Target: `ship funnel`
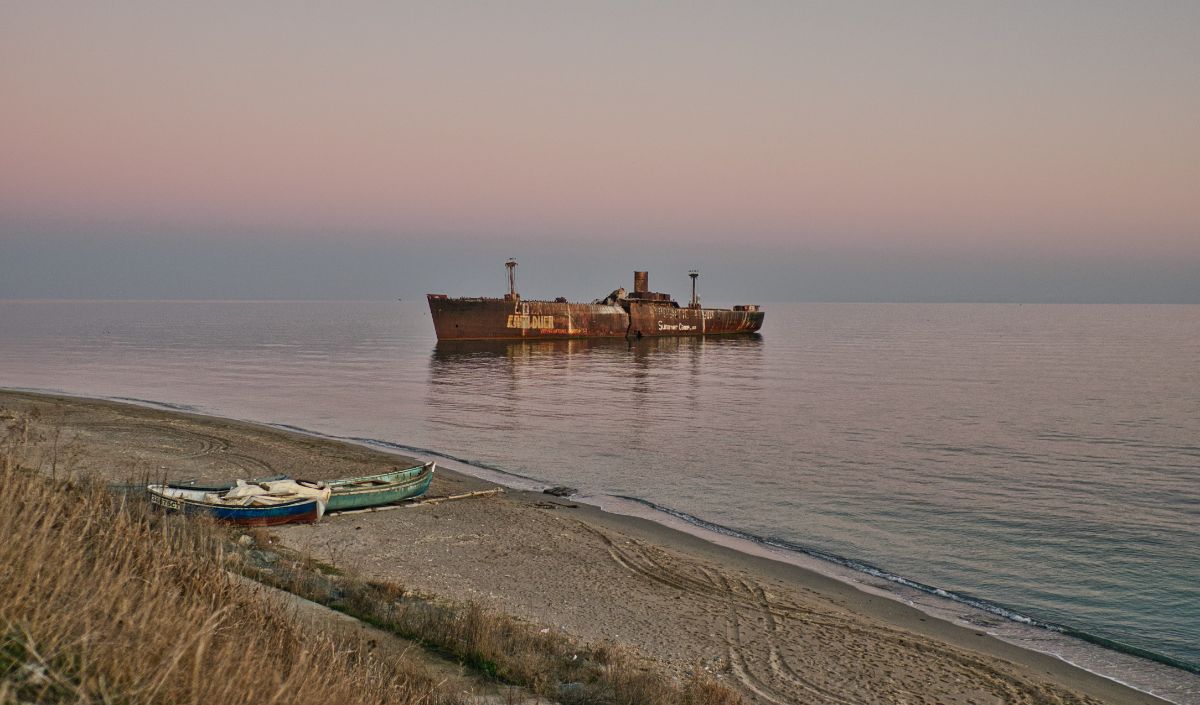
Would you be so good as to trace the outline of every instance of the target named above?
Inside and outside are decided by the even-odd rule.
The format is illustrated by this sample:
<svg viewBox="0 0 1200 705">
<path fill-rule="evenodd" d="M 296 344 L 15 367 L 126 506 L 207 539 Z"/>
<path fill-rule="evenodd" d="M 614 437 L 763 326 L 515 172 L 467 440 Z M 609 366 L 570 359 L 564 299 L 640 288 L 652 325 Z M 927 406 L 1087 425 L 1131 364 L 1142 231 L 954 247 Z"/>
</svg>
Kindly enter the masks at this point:
<svg viewBox="0 0 1200 705">
<path fill-rule="evenodd" d="M 506 300 L 515 300 L 519 299 L 516 288 L 516 270 L 517 264 L 516 260 L 510 258 L 505 264 L 507 271 L 509 283 L 509 292 L 505 297 Z"/>
<path fill-rule="evenodd" d="M 634 293 L 645 293 L 649 292 L 648 281 L 648 272 L 644 271 L 634 271 Z"/>
</svg>

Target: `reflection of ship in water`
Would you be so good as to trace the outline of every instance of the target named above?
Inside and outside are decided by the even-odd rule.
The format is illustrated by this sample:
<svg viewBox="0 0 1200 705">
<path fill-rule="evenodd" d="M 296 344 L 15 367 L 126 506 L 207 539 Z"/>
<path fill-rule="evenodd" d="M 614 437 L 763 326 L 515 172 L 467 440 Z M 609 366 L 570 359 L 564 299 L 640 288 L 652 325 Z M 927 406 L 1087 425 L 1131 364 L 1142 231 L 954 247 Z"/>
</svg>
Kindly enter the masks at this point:
<svg viewBox="0 0 1200 705">
<path fill-rule="evenodd" d="M 684 351 L 698 352 L 709 347 L 725 348 L 756 347 L 762 345 L 762 337 L 756 333 L 736 337 L 708 339 L 697 337 L 649 337 L 631 340 L 603 338 L 508 340 L 443 340 L 434 345 L 433 362 L 451 364 L 475 360 L 494 359 L 520 360 L 542 357 L 558 357 L 588 354 L 632 354 L 636 360 L 657 354 Z"/>
<path fill-rule="evenodd" d="M 725 335 L 754 333 L 761 328 L 765 314 L 757 305 L 742 305 L 727 309 L 701 307 L 695 289 L 698 272 L 692 271 L 692 297 L 688 306 L 681 306 L 668 295 L 648 290 L 648 272 L 635 272 L 634 292 L 628 292 L 622 287 L 591 303 L 572 303 L 561 297 L 552 301 L 524 300 L 516 291 L 515 273 L 516 261 L 507 262 L 510 292 L 502 298 L 450 298 L 442 294 L 429 294 L 427 297 L 438 340 L 541 340 L 595 338 L 630 338 Z"/>
<path fill-rule="evenodd" d="M 476 446 L 492 448 L 506 458 L 486 461 L 518 473 L 530 468 L 521 458 L 560 455 L 565 442 L 576 452 L 601 452 L 611 442 L 651 448 L 655 436 L 670 419 L 688 418 L 709 429 L 726 427 L 728 402 L 762 393 L 761 373 L 766 340 L 755 334 L 742 336 L 672 338 L 499 341 L 440 341 L 429 351 L 425 406 L 432 425 L 469 432 Z M 658 418 L 657 423 L 638 423 L 636 419 Z M 607 428 L 613 433 L 595 433 L 596 428 Z M 695 433 L 694 425 L 681 432 Z"/>
</svg>

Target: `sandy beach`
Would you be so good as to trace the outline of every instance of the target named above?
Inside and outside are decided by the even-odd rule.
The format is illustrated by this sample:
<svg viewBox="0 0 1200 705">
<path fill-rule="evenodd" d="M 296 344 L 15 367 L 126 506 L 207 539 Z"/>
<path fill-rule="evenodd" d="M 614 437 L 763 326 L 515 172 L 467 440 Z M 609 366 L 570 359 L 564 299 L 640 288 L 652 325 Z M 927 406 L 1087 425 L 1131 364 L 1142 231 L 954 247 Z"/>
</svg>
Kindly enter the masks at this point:
<svg viewBox="0 0 1200 705">
<path fill-rule="evenodd" d="M 608 640 L 633 649 L 676 674 L 701 665 L 757 703 L 1156 703 L 1164 702 L 1044 655 L 1014 647 L 977 631 L 935 619 L 898 602 L 861 592 L 848 585 L 801 568 L 741 553 L 642 519 L 609 514 L 590 506 L 543 494 L 510 490 L 498 495 L 390 511 L 331 516 L 314 525 L 287 526 L 272 531 L 284 545 L 346 571 L 456 600 L 478 600 L 534 623 L 557 627 L 587 642 Z M 370 448 L 283 431 L 261 425 L 113 402 L 0 391 L 0 414 L 40 409 L 42 427 L 55 434 L 59 464 L 118 483 L 151 478 L 217 480 L 284 473 L 309 479 L 368 474 L 403 463 L 403 458 Z M 442 470 L 437 476 L 430 494 L 443 495 L 492 488 L 488 482 Z"/>
</svg>

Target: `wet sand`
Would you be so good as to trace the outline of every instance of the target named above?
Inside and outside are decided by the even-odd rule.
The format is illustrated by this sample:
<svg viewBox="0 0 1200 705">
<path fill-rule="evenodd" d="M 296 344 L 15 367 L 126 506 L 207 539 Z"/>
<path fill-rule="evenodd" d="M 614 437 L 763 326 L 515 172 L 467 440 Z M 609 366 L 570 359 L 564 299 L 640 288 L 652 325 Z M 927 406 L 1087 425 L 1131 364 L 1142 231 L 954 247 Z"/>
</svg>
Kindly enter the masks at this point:
<svg viewBox="0 0 1200 705">
<path fill-rule="evenodd" d="M 282 543 L 347 571 L 453 599 L 476 599 L 536 623 L 557 626 L 586 641 L 610 640 L 637 651 L 677 674 L 700 664 L 760 703 L 1159 703 L 1163 702 L 1045 655 L 1025 650 L 802 568 L 739 552 L 646 520 L 612 514 L 544 494 L 510 491 L 500 495 L 380 512 L 331 516 L 316 525 L 273 528 Z M 113 483 L 147 478 L 215 480 L 282 473 L 313 479 L 360 475 L 403 464 L 404 458 L 365 447 L 288 432 L 249 423 L 103 401 L 0 391 L 0 417 L 41 408 L 43 434 L 58 437 L 58 464 L 98 475 Z M 477 479 L 440 470 L 429 493 L 443 495 L 492 487 Z"/>
</svg>

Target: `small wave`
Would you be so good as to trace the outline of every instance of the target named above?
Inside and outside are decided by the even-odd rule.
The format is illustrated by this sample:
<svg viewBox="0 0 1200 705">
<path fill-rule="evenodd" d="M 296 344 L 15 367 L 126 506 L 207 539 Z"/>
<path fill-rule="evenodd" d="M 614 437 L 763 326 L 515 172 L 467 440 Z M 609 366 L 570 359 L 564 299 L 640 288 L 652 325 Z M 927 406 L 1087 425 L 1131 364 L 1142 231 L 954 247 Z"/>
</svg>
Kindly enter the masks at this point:
<svg viewBox="0 0 1200 705">
<path fill-rule="evenodd" d="M 159 407 L 168 409 L 193 413 L 199 411 L 198 407 L 190 405 L 151 400 L 134 397 L 118 396 L 114 396 L 108 398 L 115 401 L 126 401 L 148 406 Z"/>
<path fill-rule="evenodd" d="M 279 429 L 328 439 L 344 441 L 416 455 L 444 459 L 470 466 L 483 469 L 502 475 L 532 482 L 540 483 L 545 481 L 540 478 L 520 474 L 480 460 L 465 458 L 436 450 L 368 437 L 330 435 L 290 424 L 276 423 L 269 423 L 268 426 Z"/>
<path fill-rule="evenodd" d="M 1110 650 L 1131 655 L 1200 675 L 1200 666 L 1162 654 L 1097 635 L 1069 626 L 1037 619 L 995 602 L 964 593 L 947 590 L 890 572 L 866 562 L 782 539 L 755 535 L 708 521 L 687 513 L 640 498 L 622 495 L 613 496 L 643 505 L 709 531 L 771 547 L 805 555 L 838 565 L 919 591 L 956 602 L 1019 623 L 1055 632 L 1100 646 Z"/>
<path fill-rule="evenodd" d="M 420 455 L 442 458 L 455 462 L 487 470 L 491 472 L 532 482 L 545 482 L 541 478 L 520 474 L 480 460 L 465 458 L 443 452 L 416 446 L 411 446 L 378 439 L 363 437 L 345 437 L 342 439 L 367 445 L 397 450 Z"/>
<path fill-rule="evenodd" d="M 38 387 L 5 387 L 5 389 L 17 392 L 25 392 L 63 396 L 84 399 L 101 399 L 110 401 L 127 402 L 139 405 L 191 413 L 197 413 L 201 410 L 196 406 L 125 396 L 106 396 L 88 395 L 62 389 Z"/>
</svg>

